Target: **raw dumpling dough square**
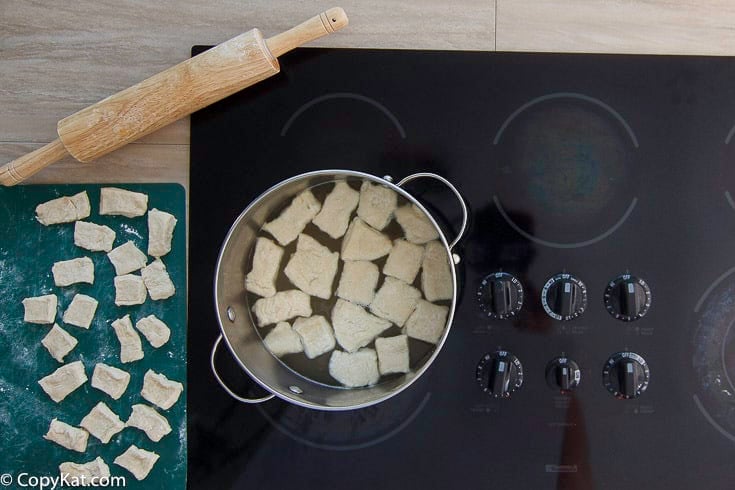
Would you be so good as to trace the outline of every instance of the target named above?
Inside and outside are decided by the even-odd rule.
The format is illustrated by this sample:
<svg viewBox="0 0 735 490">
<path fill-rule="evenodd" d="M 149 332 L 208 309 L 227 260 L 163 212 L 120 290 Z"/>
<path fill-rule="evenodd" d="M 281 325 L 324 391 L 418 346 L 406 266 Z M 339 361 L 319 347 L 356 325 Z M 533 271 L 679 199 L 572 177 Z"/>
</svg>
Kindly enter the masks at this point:
<svg viewBox="0 0 735 490">
<path fill-rule="evenodd" d="M 331 237 L 336 239 L 342 237 L 345 233 L 353 210 L 357 207 L 360 196 L 359 192 L 353 189 L 344 180 L 336 183 L 333 189 L 327 197 L 320 211 L 313 220 L 314 224 Z"/>
<path fill-rule="evenodd" d="M 87 193 L 84 191 L 70 197 L 61 197 L 41 204 L 36 207 L 36 219 L 42 224 L 46 226 L 56 224 L 67 223 L 87 218 L 91 214 L 91 209 Z"/>
<path fill-rule="evenodd" d="M 126 274 L 128 275 L 116 276 L 114 279 L 115 293 L 115 304 L 118 306 L 127 306 L 143 304 L 146 300 L 147 296 L 147 290 L 141 276 Z"/>
<path fill-rule="evenodd" d="M 78 283 L 83 283 L 94 284 L 94 265 L 92 261 L 89 257 L 83 257 L 81 258 L 56 262 L 52 267 L 52 271 L 54 278 L 55 285 L 58 287 L 64 287 Z"/>
<path fill-rule="evenodd" d="M 401 328 L 413 311 L 418 301 L 421 297 L 421 292 L 410 285 L 398 279 L 391 277 L 386 277 L 383 284 L 376 294 L 374 299 L 370 306 L 370 311 L 374 314 L 380 317 L 391 321 Z"/>
<path fill-rule="evenodd" d="M 277 218 L 263 225 L 263 229 L 270 234 L 283 246 L 287 245 L 297 238 L 309 222 L 319 213 L 321 206 L 319 202 L 309 190 L 305 190 L 296 196 L 287 208 L 283 210 Z"/>
<path fill-rule="evenodd" d="M 84 384 L 88 379 L 85 373 L 82 361 L 76 361 L 60 367 L 52 373 L 38 381 L 39 384 L 52 400 L 58 403 L 68 396 L 71 393 Z"/>
<path fill-rule="evenodd" d="M 84 429 L 76 428 L 55 418 L 51 422 L 47 434 L 42 437 L 47 440 L 54 442 L 67 449 L 82 453 L 86 451 L 87 443 L 89 434 Z"/>
<path fill-rule="evenodd" d="M 118 415 L 113 412 L 104 402 L 100 402 L 80 421 L 80 426 L 88 431 L 92 435 L 98 439 L 104 444 L 107 444 L 113 436 L 122 431 L 125 425 L 121 420 Z"/>
<path fill-rule="evenodd" d="M 154 208 L 148 212 L 148 255 L 159 258 L 167 254 L 171 251 L 171 244 L 175 227 L 178 222 L 174 215 Z"/>
<path fill-rule="evenodd" d="M 373 300 L 380 273 L 378 266 L 371 262 L 365 261 L 345 261 L 343 267 L 336 293 L 338 297 L 363 306 L 369 305 Z"/>
<path fill-rule="evenodd" d="M 74 244 L 81 248 L 92 251 L 99 251 L 110 252 L 117 234 L 110 228 L 105 226 L 83 221 L 78 221 L 75 223 L 74 236 Z"/>
<path fill-rule="evenodd" d="M 429 301 L 450 300 L 453 296 L 453 286 L 449 258 L 445 248 L 439 241 L 432 241 L 426 245 L 422 266 L 421 279 L 421 285 L 425 298 Z"/>
<path fill-rule="evenodd" d="M 275 284 L 284 250 L 268 238 L 259 237 L 256 241 L 251 271 L 247 274 L 245 284 L 248 291 L 263 297 L 270 297 L 276 294 L 276 289 Z"/>
<path fill-rule="evenodd" d="M 393 190 L 381 185 L 374 185 L 367 181 L 361 185 L 359 204 L 357 211 L 357 215 L 368 224 L 377 230 L 381 230 L 387 226 L 390 221 L 397 206 L 397 195 Z"/>
<path fill-rule="evenodd" d="M 439 236 L 438 230 L 431 222 L 423 211 L 413 204 L 408 204 L 398 208 L 394 212 L 396 220 L 402 228 L 408 241 L 418 244 L 423 244 L 432 240 L 436 240 Z"/>
<path fill-rule="evenodd" d="M 89 329 L 97 309 L 99 301 L 89 296 L 81 294 L 76 294 L 65 312 L 63 316 L 63 322 L 67 324 L 77 326 L 82 328 Z"/>
<path fill-rule="evenodd" d="M 145 432 L 149 439 L 155 442 L 160 441 L 165 435 L 169 434 L 172 430 L 166 418 L 159 414 L 155 409 L 143 404 L 136 404 L 132 406 L 131 415 L 126 423 L 126 427 L 132 427 L 137 428 Z"/>
<path fill-rule="evenodd" d="M 383 270 L 384 274 L 401 280 L 409 284 L 413 283 L 418 273 L 421 266 L 424 252 L 424 246 L 414 244 L 405 240 L 400 239 L 395 241 L 387 260 Z"/>
<path fill-rule="evenodd" d="M 409 372 L 409 351 L 408 338 L 405 334 L 393 337 L 385 338 L 377 338 L 375 342 L 375 346 L 378 358 L 378 365 L 381 376 L 393 373 L 405 373 Z"/>
<path fill-rule="evenodd" d="M 144 376 L 144 381 L 141 393 L 142 397 L 148 401 L 161 408 L 167 410 L 176 403 L 183 391 L 183 385 L 178 382 L 169 380 L 165 375 L 155 372 L 149 369 Z"/>
<path fill-rule="evenodd" d="M 53 324 L 55 320 L 57 312 L 58 300 L 55 295 L 50 294 L 42 296 L 25 298 L 21 301 L 24 307 L 24 322 L 39 324 Z"/>
<path fill-rule="evenodd" d="M 120 359 L 122 363 L 128 363 L 142 359 L 144 356 L 141 339 L 134 329 L 129 314 L 124 317 L 116 320 L 111 323 L 112 328 L 113 328 L 121 346 Z"/>
<path fill-rule="evenodd" d="M 101 188 L 100 207 L 100 215 L 121 215 L 130 218 L 142 216 L 146 213 L 148 204 L 148 195 L 113 187 Z"/>
<path fill-rule="evenodd" d="M 297 243 L 296 251 L 291 257 L 284 270 L 285 274 L 292 283 L 307 294 L 328 300 L 332 295 L 332 285 L 337 271 L 339 260 L 339 253 L 331 251 L 308 235 L 300 234 Z"/>
<path fill-rule="evenodd" d="M 110 471 L 108 466 L 100 456 L 89 462 L 80 464 L 72 462 L 64 462 L 59 465 L 59 470 L 62 477 L 66 475 L 65 480 L 69 482 L 70 486 L 89 486 L 94 477 L 98 483 L 102 479 L 106 479 L 110 477 Z"/>
<path fill-rule="evenodd" d="M 391 323 L 388 321 L 370 314 L 361 307 L 344 300 L 338 299 L 332 311 L 332 322 L 334 329 L 336 338 L 342 348 L 349 352 L 353 352 L 369 344 L 379 335 L 384 331 L 391 327 Z"/>
<path fill-rule="evenodd" d="M 388 254 L 392 247 L 391 240 L 386 236 L 380 232 L 372 228 L 359 218 L 355 217 L 353 220 L 342 242 L 341 255 L 342 259 L 346 261 L 351 260 L 361 260 L 372 261 Z"/>
<path fill-rule="evenodd" d="M 135 326 L 146 338 L 153 348 L 158 348 L 165 344 L 170 339 L 170 330 L 166 324 L 154 315 L 150 315 L 137 321 Z"/>
<path fill-rule="evenodd" d="M 300 337 L 304 352 L 308 359 L 313 359 L 335 348 L 335 339 L 332 328 L 323 316 L 313 316 L 309 318 L 297 318 L 293 325 L 293 329 Z"/>
<path fill-rule="evenodd" d="M 172 297 L 175 293 L 175 287 L 163 263 L 160 259 L 156 260 L 141 270 L 141 275 L 144 283 L 152 300 L 163 300 Z"/>
<path fill-rule="evenodd" d="M 310 296 L 299 290 L 289 290 L 276 293 L 274 296 L 267 298 L 260 298 L 254 304 L 253 311 L 260 327 L 288 320 L 298 316 L 304 317 L 308 317 L 312 315 L 312 311 L 310 301 Z"/>
<path fill-rule="evenodd" d="M 145 479 L 148 475 L 156 462 L 160 456 L 154 452 L 147 451 L 139 448 L 132 444 L 126 451 L 114 460 L 114 464 L 123 467 L 132 473 L 138 481 Z"/>
<path fill-rule="evenodd" d="M 340 351 L 334 351 L 330 357 L 329 366 L 329 372 L 332 377 L 344 386 L 353 388 L 367 386 L 377 383 L 380 377 L 376 352 L 371 349 L 366 348 L 353 353 L 348 353 Z"/>
<path fill-rule="evenodd" d="M 117 247 L 108 253 L 107 255 L 114 268 L 117 276 L 125 275 L 143 268 L 147 263 L 147 257 L 131 240 Z"/>
<path fill-rule="evenodd" d="M 131 378 L 130 374 L 123 370 L 101 363 L 97 363 L 94 369 L 91 382 L 92 387 L 100 390 L 107 394 L 112 398 L 116 400 L 120 398 L 127 388 Z"/>
<path fill-rule="evenodd" d="M 264 343 L 271 353 L 277 357 L 280 357 L 284 355 L 298 353 L 303 351 L 303 346 L 300 337 L 287 322 L 279 322 L 274 328 L 264 339 Z"/>
<path fill-rule="evenodd" d="M 62 364 L 64 361 L 64 357 L 78 344 L 78 340 L 57 325 L 55 323 L 52 328 L 45 337 L 41 341 L 42 345 L 46 348 L 53 358 Z"/>
<path fill-rule="evenodd" d="M 435 305 L 425 300 L 420 300 L 417 305 L 414 311 L 406 322 L 406 333 L 409 337 L 435 344 L 439 341 L 445 329 L 448 312 L 448 307 L 439 305 Z"/>
</svg>

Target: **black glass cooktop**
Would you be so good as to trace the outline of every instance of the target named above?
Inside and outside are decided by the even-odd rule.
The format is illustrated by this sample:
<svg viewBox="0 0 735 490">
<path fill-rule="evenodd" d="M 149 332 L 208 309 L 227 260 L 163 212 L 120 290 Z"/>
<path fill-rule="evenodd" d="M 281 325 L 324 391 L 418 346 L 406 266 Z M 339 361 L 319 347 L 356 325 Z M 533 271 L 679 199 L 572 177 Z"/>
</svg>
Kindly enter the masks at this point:
<svg viewBox="0 0 735 490">
<path fill-rule="evenodd" d="M 684 488 L 730 489 L 735 481 L 735 168 L 735 64 L 730 58 L 524 54 L 362 50 L 300 49 L 281 58 L 281 74 L 192 116 L 190 201 L 189 484 L 191 488 L 300 488 L 401 489 L 408 488 L 659 489 Z M 453 328 L 436 362 L 414 386 L 379 406 L 346 413 L 313 412 L 276 399 L 261 405 L 243 405 L 232 400 L 216 383 L 209 369 L 209 352 L 218 334 L 212 294 L 216 254 L 231 224 L 248 203 L 273 184 L 303 172 L 334 167 L 399 178 L 418 171 L 437 172 L 452 181 L 463 194 L 471 212 L 470 230 L 458 249 L 460 294 Z M 410 186 L 454 236 L 459 220 L 458 206 L 442 187 L 416 181 Z M 489 353 L 485 368 L 497 375 L 498 352 L 510 352 L 522 365 L 523 381 L 517 390 L 517 372 L 505 382 L 477 381 L 476 366 Z M 217 360 L 227 382 L 242 394 L 263 395 L 224 352 Z M 523 304 L 517 311 L 517 283 L 522 287 Z M 559 357 L 573 363 L 548 365 Z"/>
</svg>

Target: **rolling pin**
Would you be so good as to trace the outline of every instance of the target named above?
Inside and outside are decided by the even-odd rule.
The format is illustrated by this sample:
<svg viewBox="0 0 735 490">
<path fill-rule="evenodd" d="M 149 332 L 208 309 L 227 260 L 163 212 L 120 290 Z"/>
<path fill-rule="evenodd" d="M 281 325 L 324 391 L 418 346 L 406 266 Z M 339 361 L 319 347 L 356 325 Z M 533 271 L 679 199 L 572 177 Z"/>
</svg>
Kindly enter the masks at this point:
<svg viewBox="0 0 735 490">
<path fill-rule="evenodd" d="M 194 112 L 278 73 L 280 69 L 277 57 L 303 44 L 339 30 L 347 25 L 348 19 L 343 9 L 335 6 L 289 30 L 265 40 L 258 29 L 253 29 L 147 79 L 61 120 L 57 124 L 58 139 L 5 165 L 0 170 L 0 184 L 6 186 L 15 185 L 69 154 L 80 162 L 89 162 L 163 127 Z"/>
</svg>

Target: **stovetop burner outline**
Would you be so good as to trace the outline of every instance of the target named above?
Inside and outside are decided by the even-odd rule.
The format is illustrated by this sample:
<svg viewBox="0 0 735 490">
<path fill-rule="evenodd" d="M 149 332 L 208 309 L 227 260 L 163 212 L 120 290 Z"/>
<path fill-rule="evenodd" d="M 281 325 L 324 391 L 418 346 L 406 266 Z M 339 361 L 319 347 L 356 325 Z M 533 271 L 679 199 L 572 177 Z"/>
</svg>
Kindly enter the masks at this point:
<svg viewBox="0 0 735 490">
<path fill-rule="evenodd" d="M 603 109 L 613 117 L 622 126 L 629 137 L 634 148 L 639 149 L 639 142 L 632 128 L 620 113 L 604 102 L 588 95 L 572 92 L 557 92 L 537 97 L 519 107 L 503 122 L 493 141 L 494 147 L 499 144 L 503 134 L 515 118 L 528 109 L 538 104 L 546 101 L 566 98 L 580 100 L 590 103 Z M 638 202 L 638 198 L 634 197 L 620 219 L 609 228 L 591 239 L 574 242 L 561 242 L 543 239 L 524 230 L 516 223 L 511 218 L 502 205 L 498 194 L 493 194 L 493 201 L 500 214 L 513 229 L 524 237 L 540 245 L 553 248 L 568 249 L 581 248 L 598 242 L 606 238 L 619 229 L 632 213 Z"/>
</svg>

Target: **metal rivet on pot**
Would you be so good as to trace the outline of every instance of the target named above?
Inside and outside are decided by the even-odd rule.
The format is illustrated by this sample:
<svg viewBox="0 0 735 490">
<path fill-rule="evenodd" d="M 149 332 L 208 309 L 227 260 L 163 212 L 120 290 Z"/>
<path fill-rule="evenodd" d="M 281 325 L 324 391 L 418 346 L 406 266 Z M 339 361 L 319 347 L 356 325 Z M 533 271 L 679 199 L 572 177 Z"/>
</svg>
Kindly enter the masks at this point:
<svg viewBox="0 0 735 490">
<path fill-rule="evenodd" d="M 289 390 L 294 393 L 297 394 L 302 394 L 303 392 L 303 390 L 297 386 L 293 385 L 291 386 L 289 386 Z"/>
<path fill-rule="evenodd" d="M 461 261 L 461 257 L 457 254 L 452 254 L 453 261 L 455 265 L 459 264 Z"/>
<path fill-rule="evenodd" d="M 234 323 L 236 318 L 236 314 L 234 310 L 231 306 L 228 306 L 226 311 L 228 319 L 233 323 Z"/>
<path fill-rule="evenodd" d="M 383 176 L 383 179 L 391 183 L 395 182 L 394 181 L 394 178 L 390 175 L 387 175 Z"/>
</svg>

